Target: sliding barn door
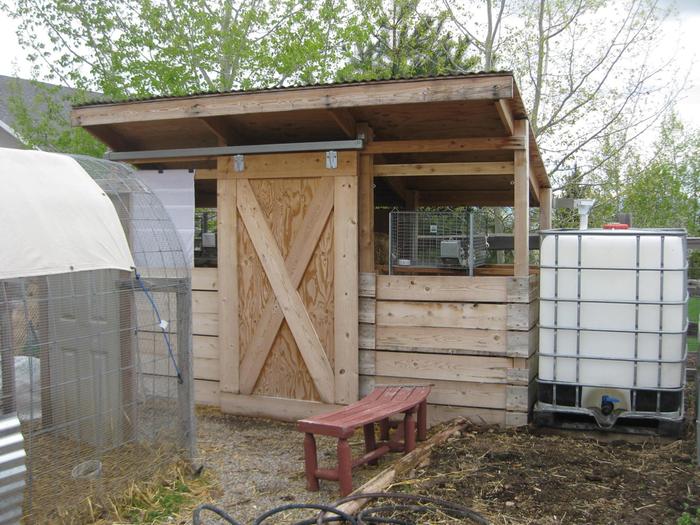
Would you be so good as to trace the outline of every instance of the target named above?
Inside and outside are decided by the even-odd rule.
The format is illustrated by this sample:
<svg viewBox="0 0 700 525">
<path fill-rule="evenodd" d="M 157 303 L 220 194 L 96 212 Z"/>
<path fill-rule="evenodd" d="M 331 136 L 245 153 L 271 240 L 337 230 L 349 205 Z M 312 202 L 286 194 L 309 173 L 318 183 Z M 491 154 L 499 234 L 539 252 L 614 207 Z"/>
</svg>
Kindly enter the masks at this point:
<svg viewBox="0 0 700 525">
<path fill-rule="evenodd" d="M 339 152 L 337 167 L 327 167 L 325 152 L 315 153 L 245 156 L 243 170 L 234 171 L 232 159 L 220 159 L 218 172 L 219 258 L 219 335 L 222 391 L 246 395 L 328 403 L 350 403 L 358 398 L 358 358 L 357 153 Z"/>
</svg>

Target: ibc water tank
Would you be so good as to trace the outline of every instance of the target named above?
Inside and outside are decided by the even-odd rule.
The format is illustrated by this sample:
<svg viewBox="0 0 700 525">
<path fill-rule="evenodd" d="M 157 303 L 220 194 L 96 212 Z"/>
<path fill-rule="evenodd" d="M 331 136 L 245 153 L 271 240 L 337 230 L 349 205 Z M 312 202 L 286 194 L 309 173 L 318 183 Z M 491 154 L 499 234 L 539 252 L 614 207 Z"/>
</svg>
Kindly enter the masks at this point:
<svg viewBox="0 0 700 525">
<path fill-rule="evenodd" d="M 683 390 L 685 378 L 687 299 L 686 234 L 684 230 L 666 229 L 593 229 L 589 230 L 551 230 L 542 232 L 540 251 L 540 323 L 538 401 L 536 411 L 557 411 L 585 413 L 594 416 L 600 426 L 612 426 L 619 416 L 643 418 L 681 420 L 683 416 Z"/>
</svg>

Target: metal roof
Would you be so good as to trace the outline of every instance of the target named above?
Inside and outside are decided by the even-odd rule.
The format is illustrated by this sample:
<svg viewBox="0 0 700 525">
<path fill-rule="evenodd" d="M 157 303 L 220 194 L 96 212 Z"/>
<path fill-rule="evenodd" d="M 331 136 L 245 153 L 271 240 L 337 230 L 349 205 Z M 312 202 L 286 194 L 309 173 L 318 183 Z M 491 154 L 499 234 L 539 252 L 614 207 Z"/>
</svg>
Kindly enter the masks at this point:
<svg viewBox="0 0 700 525">
<path fill-rule="evenodd" d="M 451 74 L 433 75 L 403 76 L 380 78 L 357 79 L 344 81 L 302 84 L 294 84 L 286 86 L 275 86 L 247 89 L 218 90 L 193 92 L 183 95 L 168 94 L 118 99 L 98 99 L 74 105 L 74 108 L 103 105 L 151 101 L 169 99 L 184 99 L 192 97 L 213 96 L 219 95 L 283 91 L 301 89 L 308 89 L 330 87 L 339 87 L 362 84 L 378 84 L 396 82 L 404 82 L 420 80 L 455 79 L 480 76 L 513 75 L 512 71 L 503 70 L 501 71 L 490 71 L 468 72 Z"/>
</svg>

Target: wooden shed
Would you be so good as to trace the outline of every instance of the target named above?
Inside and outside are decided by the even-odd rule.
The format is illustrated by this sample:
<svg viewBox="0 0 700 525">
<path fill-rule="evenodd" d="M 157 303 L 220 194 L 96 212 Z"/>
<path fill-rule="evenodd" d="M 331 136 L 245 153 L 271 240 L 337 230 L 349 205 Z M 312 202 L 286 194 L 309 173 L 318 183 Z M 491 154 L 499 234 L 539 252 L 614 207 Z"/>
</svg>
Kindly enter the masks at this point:
<svg viewBox="0 0 700 525">
<path fill-rule="evenodd" d="M 231 413 L 294 420 L 354 401 L 377 383 L 434 383 L 429 414 L 433 422 L 463 414 L 479 422 L 512 426 L 525 424 L 534 396 L 538 274 L 529 264 L 530 207 L 540 207 L 540 228 L 550 228 L 551 189 L 512 73 L 501 72 L 218 93 L 91 104 L 73 109 L 72 120 L 108 145 L 111 159 L 157 169 L 186 168 L 195 170 L 196 205 L 218 208 L 218 267 L 193 269 L 194 352 L 197 399 Z M 375 259 L 375 232 L 383 229 L 388 208 L 422 209 L 442 206 L 512 206 L 514 264 L 481 266 L 474 275 L 408 271 L 388 276 L 386 265 Z"/>
</svg>

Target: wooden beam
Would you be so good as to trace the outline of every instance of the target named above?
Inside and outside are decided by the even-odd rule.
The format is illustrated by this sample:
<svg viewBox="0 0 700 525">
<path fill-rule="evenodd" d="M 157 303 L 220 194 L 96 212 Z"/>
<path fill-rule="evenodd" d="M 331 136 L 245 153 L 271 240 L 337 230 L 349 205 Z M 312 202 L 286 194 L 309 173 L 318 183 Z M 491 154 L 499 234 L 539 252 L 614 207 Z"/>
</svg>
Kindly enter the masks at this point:
<svg viewBox="0 0 700 525">
<path fill-rule="evenodd" d="M 488 190 L 432 190 L 419 192 L 420 205 L 427 206 L 513 206 L 513 191 L 505 190 L 498 191 Z"/>
<path fill-rule="evenodd" d="M 364 148 L 363 153 L 382 154 L 411 153 L 455 152 L 464 151 L 522 150 L 526 147 L 525 141 L 520 137 L 489 137 L 487 138 L 466 138 L 444 139 L 408 140 L 388 141 L 378 141 L 368 145 Z"/>
<path fill-rule="evenodd" d="M 514 179 L 514 209 L 513 213 L 514 219 L 514 276 L 520 277 L 529 276 L 529 252 L 528 248 L 529 228 L 529 201 L 530 193 L 529 188 L 530 184 L 529 153 L 527 147 L 528 143 L 529 125 L 527 119 L 515 120 L 515 134 L 525 142 L 526 149 L 514 152 L 514 164 L 515 168 Z"/>
<path fill-rule="evenodd" d="M 195 96 L 83 106 L 72 110 L 70 123 L 74 126 L 91 126 L 106 124 L 247 114 L 303 110 L 403 104 L 512 98 L 514 94 L 512 74 L 489 74 L 461 76 L 439 79 L 432 78 L 366 82 L 331 86 L 286 88 Z"/>
<path fill-rule="evenodd" d="M 303 221 L 294 240 L 285 260 L 285 265 L 293 286 L 297 289 L 307 268 L 333 208 L 334 198 L 333 182 L 329 179 L 325 179 L 322 183 L 320 190 L 310 203 Z M 284 317 L 276 299 L 272 296 L 264 306 L 252 336 L 249 346 L 250 350 L 245 353 L 240 362 L 240 372 L 241 380 L 240 391 L 244 394 L 251 394 L 271 349 Z"/>
<path fill-rule="evenodd" d="M 514 170 L 513 162 L 505 161 L 503 162 L 471 162 L 437 163 L 397 164 L 379 164 L 375 166 L 375 176 L 380 177 L 414 176 L 475 175 L 512 175 Z"/>
<path fill-rule="evenodd" d="M 359 236 L 359 272 L 375 273 L 374 246 L 374 156 L 361 154 L 359 164 Z M 373 136 L 371 128 L 365 123 L 360 123 L 357 131 L 365 135 L 366 143 L 371 143 Z"/>
<path fill-rule="evenodd" d="M 347 137 L 353 139 L 357 137 L 357 125 L 355 119 L 349 109 L 345 108 L 337 108 L 335 109 L 329 109 L 328 112 L 332 118 Z"/>
<path fill-rule="evenodd" d="M 552 193 L 551 188 L 540 188 L 540 209 L 539 224 L 540 230 L 552 229 Z"/>
<path fill-rule="evenodd" d="M 334 398 L 334 372 L 304 304 L 285 267 L 285 263 L 273 234 L 258 203 L 249 181 L 244 179 L 238 181 L 237 189 L 239 193 L 238 210 L 273 291 L 320 397 L 322 401 L 332 403 Z"/>
<path fill-rule="evenodd" d="M 230 120 L 225 117 L 205 117 L 199 119 L 217 138 L 218 145 L 223 146 L 239 144 L 243 141 L 243 136 L 238 128 L 236 128 Z"/>
<path fill-rule="evenodd" d="M 511 109 L 508 101 L 504 99 L 498 99 L 495 103 L 496 110 L 507 134 L 507 135 L 512 136 L 514 133 L 514 121 Z"/>
<path fill-rule="evenodd" d="M 335 403 L 348 404 L 358 400 L 359 377 L 358 370 L 358 298 L 359 290 L 358 235 L 358 190 L 357 177 L 335 177 L 333 224 L 334 228 L 333 245 L 334 255 L 334 345 Z"/>
<path fill-rule="evenodd" d="M 531 203 L 531 205 L 540 205 L 540 183 L 534 171 L 532 162 L 531 161 L 531 157 L 528 161 L 528 168 L 529 182 L 530 186 L 529 189 L 531 195 L 534 199 Z"/>
<path fill-rule="evenodd" d="M 217 210 L 218 267 L 217 271 L 218 295 L 218 326 L 220 361 L 219 376 L 220 388 L 222 392 L 238 393 L 239 389 L 239 361 L 238 276 L 237 219 L 238 221 L 236 181 L 221 178 L 217 182 Z M 227 159 L 219 158 L 216 169 L 223 174 L 228 168 Z"/>
</svg>

